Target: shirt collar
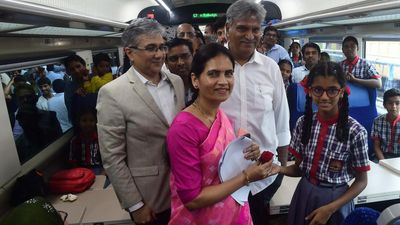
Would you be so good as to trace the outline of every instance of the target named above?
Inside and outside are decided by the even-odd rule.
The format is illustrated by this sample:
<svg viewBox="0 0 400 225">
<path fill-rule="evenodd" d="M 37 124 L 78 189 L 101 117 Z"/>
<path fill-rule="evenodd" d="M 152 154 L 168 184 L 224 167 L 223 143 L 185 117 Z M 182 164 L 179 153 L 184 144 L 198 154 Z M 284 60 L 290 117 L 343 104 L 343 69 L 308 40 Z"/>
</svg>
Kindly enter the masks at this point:
<svg viewBox="0 0 400 225">
<path fill-rule="evenodd" d="M 337 122 L 338 121 L 339 113 L 338 113 L 332 117 L 327 119 L 321 117 L 319 113 L 317 111 L 317 118 L 319 122 L 323 125 L 325 125 L 329 126 Z"/>
<path fill-rule="evenodd" d="M 146 78 L 133 67 L 132 67 L 134 71 L 138 76 L 141 81 L 144 83 L 142 84 L 151 84 L 153 83 Z M 163 81 L 167 81 L 169 80 L 165 73 L 162 73 L 160 70 L 161 77 L 160 82 Z"/>
<path fill-rule="evenodd" d="M 398 122 L 400 121 L 400 115 L 398 115 L 396 119 L 391 122 L 391 124 L 394 125 Z M 388 117 L 388 113 L 386 116 L 387 121 L 389 121 L 390 122 L 389 118 Z"/>
<path fill-rule="evenodd" d="M 344 63 L 347 65 L 354 65 L 358 62 L 359 58 L 359 56 L 357 56 L 351 61 L 350 61 L 346 59 Z"/>
<path fill-rule="evenodd" d="M 262 54 L 255 50 L 254 51 L 254 52 L 251 57 L 245 64 L 249 63 L 253 63 L 254 62 L 258 64 L 262 64 L 261 54 L 262 56 Z M 228 49 L 229 49 L 229 42 L 228 42 L 223 45 Z"/>
<path fill-rule="evenodd" d="M 253 63 L 262 64 L 262 54 L 255 50 L 253 54 L 247 63 Z"/>
</svg>

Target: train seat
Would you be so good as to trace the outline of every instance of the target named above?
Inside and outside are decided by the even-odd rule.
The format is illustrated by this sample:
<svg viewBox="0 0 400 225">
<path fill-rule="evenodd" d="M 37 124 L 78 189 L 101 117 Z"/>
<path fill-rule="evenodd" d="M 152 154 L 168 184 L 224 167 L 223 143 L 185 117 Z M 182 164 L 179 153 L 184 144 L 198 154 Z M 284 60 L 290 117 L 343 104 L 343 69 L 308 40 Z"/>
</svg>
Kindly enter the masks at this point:
<svg viewBox="0 0 400 225">
<path fill-rule="evenodd" d="M 368 133 L 369 145 L 370 154 L 372 150 L 372 143 L 369 138 L 374 118 L 378 117 L 377 116 L 376 101 L 377 94 L 375 89 L 363 87 L 352 83 L 347 84 L 351 91 L 349 98 L 349 115 L 355 119 L 366 128 Z M 305 104 L 306 101 L 304 89 L 300 84 L 294 83 L 289 86 L 287 92 L 290 111 L 290 129 L 293 130 L 296 124 L 298 118 L 304 114 Z M 312 106 L 315 112 L 317 109 L 315 105 Z"/>
</svg>

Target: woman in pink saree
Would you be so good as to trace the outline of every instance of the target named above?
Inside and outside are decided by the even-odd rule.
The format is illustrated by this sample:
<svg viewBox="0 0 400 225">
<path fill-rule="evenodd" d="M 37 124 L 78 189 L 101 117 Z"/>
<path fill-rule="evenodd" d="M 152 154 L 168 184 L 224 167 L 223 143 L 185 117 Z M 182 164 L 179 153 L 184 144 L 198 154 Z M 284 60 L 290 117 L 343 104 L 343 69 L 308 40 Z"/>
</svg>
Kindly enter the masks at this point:
<svg viewBox="0 0 400 225">
<path fill-rule="evenodd" d="M 234 60 L 226 48 L 218 44 L 208 44 L 200 49 L 196 54 L 193 60 L 191 77 L 192 81 L 192 88 L 195 94 L 193 103 L 177 115 L 169 130 L 167 137 L 168 152 L 170 157 L 172 174 L 170 180 L 172 196 L 171 218 L 169 224 L 174 225 L 201 225 L 206 224 L 231 225 L 248 225 L 252 224 L 248 203 L 240 206 L 230 195 L 243 186 L 251 182 L 265 178 L 271 170 L 271 162 L 263 164 L 255 163 L 238 175 L 227 181 L 221 183 L 218 174 L 218 163 L 226 146 L 235 138 L 232 126 L 224 112 L 219 107 L 220 103 L 226 100 L 230 95 L 234 81 L 233 74 Z M 260 151 L 258 145 L 254 144 L 245 150 L 244 158 L 254 160 L 259 157 Z"/>
</svg>

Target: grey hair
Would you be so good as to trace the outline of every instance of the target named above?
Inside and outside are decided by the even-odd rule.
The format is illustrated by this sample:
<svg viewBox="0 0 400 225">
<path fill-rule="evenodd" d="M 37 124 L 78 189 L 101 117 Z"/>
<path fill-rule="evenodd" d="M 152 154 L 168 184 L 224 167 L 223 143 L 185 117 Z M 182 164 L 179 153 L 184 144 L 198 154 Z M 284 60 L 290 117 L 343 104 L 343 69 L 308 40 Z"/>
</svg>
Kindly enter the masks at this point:
<svg viewBox="0 0 400 225">
<path fill-rule="evenodd" d="M 143 34 L 145 34 L 151 36 L 159 34 L 163 36 L 165 31 L 165 28 L 155 20 L 154 19 L 142 18 L 138 18 L 133 20 L 129 26 L 125 29 L 122 35 L 122 43 L 124 47 L 133 46 L 137 46 L 138 42 L 138 37 Z"/>
<path fill-rule="evenodd" d="M 264 19 L 266 15 L 266 11 L 261 4 L 257 3 L 253 0 L 239 0 L 235 2 L 227 9 L 226 15 L 227 19 L 225 22 L 230 24 L 235 20 L 239 19 L 248 18 L 252 16 L 255 16 L 257 20 L 261 23 Z"/>
</svg>

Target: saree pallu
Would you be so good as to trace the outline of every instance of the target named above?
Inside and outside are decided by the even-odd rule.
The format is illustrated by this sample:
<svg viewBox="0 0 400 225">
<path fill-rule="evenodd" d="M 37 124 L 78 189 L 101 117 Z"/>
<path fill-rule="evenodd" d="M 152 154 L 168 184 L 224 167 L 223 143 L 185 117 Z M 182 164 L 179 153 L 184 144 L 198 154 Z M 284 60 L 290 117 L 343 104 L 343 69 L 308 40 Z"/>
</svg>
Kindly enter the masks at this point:
<svg viewBox="0 0 400 225">
<path fill-rule="evenodd" d="M 171 218 L 169 224 L 174 225 L 251 225 L 252 223 L 248 204 L 247 202 L 242 206 L 235 201 L 230 195 L 221 201 L 210 206 L 190 211 L 184 206 L 177 193 L 176 186 L 174 182 L 174 176 L 172 173 L 170 182 L 171 188 Z M 212 185 L 216 185 L 221 184 L 218 173 L 218 167 L 219 161 L 225 148 L 235 137 L 232 127 L 226 115 L 219 109 L 216 119 L 211 127 L 207 137 L 199 147 L 199 151 L 201 163 L 202 179 L 201 186 L 206 187 Z"/>
</svg>

